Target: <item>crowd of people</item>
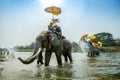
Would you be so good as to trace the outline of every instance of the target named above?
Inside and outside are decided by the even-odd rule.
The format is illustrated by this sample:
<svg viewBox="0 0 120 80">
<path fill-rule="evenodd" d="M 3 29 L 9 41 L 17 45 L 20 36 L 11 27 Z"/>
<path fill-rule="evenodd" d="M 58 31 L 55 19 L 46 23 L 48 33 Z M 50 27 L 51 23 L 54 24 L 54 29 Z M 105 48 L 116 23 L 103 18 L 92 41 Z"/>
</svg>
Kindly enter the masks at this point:
<svg viewBox="0 0 120 80">
<path fill-rule="evenodd" d="M 86 42 L 87 44 L 88 42 L 88 47 L 87 45 L 88 48 L 93 47 L 97 47 L 101 48 L 102 46 L 102 42 L 101 42 L 96 39 L 96 36 L 92 35 L 88 36 L 88 34 L 86 34 L 82 36 L 81 39 L 82 40 Z"/>
</svg>

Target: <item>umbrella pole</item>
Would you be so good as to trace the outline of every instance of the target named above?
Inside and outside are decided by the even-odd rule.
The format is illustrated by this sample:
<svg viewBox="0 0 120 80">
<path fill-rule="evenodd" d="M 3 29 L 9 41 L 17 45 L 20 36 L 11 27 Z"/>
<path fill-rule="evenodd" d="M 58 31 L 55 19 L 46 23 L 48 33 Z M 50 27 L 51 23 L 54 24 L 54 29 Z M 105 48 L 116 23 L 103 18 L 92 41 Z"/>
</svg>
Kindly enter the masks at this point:
<svg viewBox="0 0 120 80">
<path fill-rule="evenodd" d="M 54 14 L 52 13 L 52 17 L 53 20 L 54 18 Z M 53 7 L 52 7 L 52 11 L 53 12 L 54 11 Z M 52 6 L 53 6 L 53 4 L 52 2 Z"/>
</svg>

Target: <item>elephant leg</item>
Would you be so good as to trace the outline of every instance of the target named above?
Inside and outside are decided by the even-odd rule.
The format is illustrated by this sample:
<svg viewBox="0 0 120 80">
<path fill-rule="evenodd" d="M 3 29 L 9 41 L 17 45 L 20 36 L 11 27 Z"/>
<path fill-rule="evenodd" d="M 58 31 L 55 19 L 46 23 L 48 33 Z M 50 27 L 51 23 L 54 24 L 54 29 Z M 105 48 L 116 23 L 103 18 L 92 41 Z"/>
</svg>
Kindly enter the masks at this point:
<svg viewBox="0 0 120 80">
<path fill-rule="evenodd" d="M 96 52 L 94 52 L 93 55 L 94 58 L 96 56 Z"/>
<path fill-rule="evenodd" d="M 95 51 L 95 52 L 94 56 L 98 56 L 98 51 Z"/>
<path fill-rule="evenodd" d="M 43 64 L 43 58 L 42 54 L 43 50 L 42 49 L 39 53 L 37 63 L 38 65 L 40 61 L 41 64 Z"/>
<path fill-rule="evenodd" d="M 68 56 L 71 63 L 73 62 L 71 51 L 69 49 L 68 54 Z"/>
<path fill-rule="evenodd" d="M 99 56 L 99 50 L 97 53 L 97 56 Z"/>
<path fill-rule="evenodd" d="M 94 52 L 92 50 L 91 55 L 92 58 L 94 53 Z"/>
<path fill-rule="evenodd" d="M 72 54 L 68 55 L 70 62 L 71 64 L 73 61 L 73 60 L 71 55 Z"/>
<path fill-rule="evenodd" d="M 45 66 L 49 66 L 49 64 L 52 52 L 51 52 L 47 50 L 46 49 L 45 56 Z"/>
<path fill-rule="evenodd" d="M 65 58 L 65 62 L 68 62 L 68 59 L 66 55 Z"/>
<path fill-rule="evenodd" d="M 88 57 L 91 57 L 91 52 L 93 51 L 89 50 L 88 53 Z"/>
<path fill-rule="evenodd" d="M 99 56 L 99 51 L 98 52 L 97 50 L 96 55 Z"/>
<path fill-rule="evenodd" d="M 89 57 L 90 56 L 90 52 L 89 51 L 87 56 Z"/>
<path fill-rule="evenodd" d="M 93 57 L 97 56 L 97 52 L 95 50 L 93 55 L 95 56 Z"/>
<path fill-rule="evenodd" d="M 92 50 L 91 57 L 95 56 L 94 55 L 94 52 Z"/>
<path fill-rule="evenodd" d="M 69 62 L 68 61 L 66 53 L 64 54 L 65 62 Z"/>
<path fill-rule="evenodd" d="M 90 52 L 90 57 L 92 57 L 93 51 Z"/>
<path fill-rule="evenodd" d="M 88 57 L 91 57 L 91 51 L 88 52 Z"/>
<path fill-rule="evenodd" d="M 58 65 L 62 65 L 62 61 L 61 57 L 62 53 L 61 52 L 63 51 L 58 51 L 54 54 L 56 55 Z"/>
<path fill-rule="evenodd" d="M 96 55 L 96 51 L 93 52 L 93 57 L 97 56 Z"/>
</svg>

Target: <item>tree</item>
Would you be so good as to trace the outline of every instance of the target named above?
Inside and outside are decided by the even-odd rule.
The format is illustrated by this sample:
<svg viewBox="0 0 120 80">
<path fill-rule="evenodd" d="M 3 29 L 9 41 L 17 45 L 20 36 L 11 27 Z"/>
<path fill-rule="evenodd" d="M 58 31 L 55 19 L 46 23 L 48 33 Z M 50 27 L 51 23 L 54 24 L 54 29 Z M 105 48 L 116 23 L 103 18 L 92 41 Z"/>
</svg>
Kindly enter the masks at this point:
<svg viewBox="0 0 120 80">
<path fill-rule="evenodd" d="M 103 46 L 115 46 L 116 44 L 115 45 L 115 40 L 113 39 L 113 35 L 110 33 L 103 32 L 101 33 L 95 34 L 95 35 L 97 39 L 98 40 L 102 42 L 103 42 Z"/>
<path fill-rule="evenodd" d="M 32 42 L 30 45 L 22 46 L 16 46 L 13 48 L 18 49 L 34 49 L 35 43 L 36 42 Z"/>
<path fill-rule="evenodd" d="M 35 43 L 36 42 L 33 42 L 29 45 L 30 49 L 34 49 Z"/>
<path fill-rule="evenodd" d="M 72 48 L 73 52 L 75 52 L 80 51 L 80 47 L 76 42 L 72 42 Z"/>
<path fill-rule="evenodd" d="M 115 39 L 116 46 L 120 46 L 120 37 L 119 39 Z"/>
</svg>

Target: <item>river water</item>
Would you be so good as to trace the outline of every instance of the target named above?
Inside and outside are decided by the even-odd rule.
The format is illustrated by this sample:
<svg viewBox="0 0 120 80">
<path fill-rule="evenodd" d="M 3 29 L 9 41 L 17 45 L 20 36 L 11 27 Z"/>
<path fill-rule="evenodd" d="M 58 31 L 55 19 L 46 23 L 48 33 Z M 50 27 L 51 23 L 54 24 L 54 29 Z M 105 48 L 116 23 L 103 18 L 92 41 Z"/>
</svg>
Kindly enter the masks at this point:
<svg viewBox="0 0 120 80">
<path fill-rule="evenodd" d="M 17 58 L 20 57 L 24 59 L 25 59 L 31 55 L 32 55 L 32 52 L 15 52 L 14 55 L 15 57 L 11 59 L 7 60 L 9 61 L 0 62 L 0 80 L 120 80 L 120 52 L 112 53 L 101 53 L 99 57 L 93 57 L 91 58 L 86 56 L 86 54 L 82 53 L 72 53 L 73 59 L 74 60 L 72 64 L 68 63 L 65 63 L 63 58 L 63 65 L 61 67 L 57 65 L 56 56 L 55 58 L 54 52 L 51 58 L 50 65 L 49 67 L 45 67 L 44 65 L 37 65 L 36 59 L 33 63 L 32 63 L 28 65 L 25 65 L 20 62 Z M 43 54 L 44 56 L 44 53 Z"/>
</svg>

